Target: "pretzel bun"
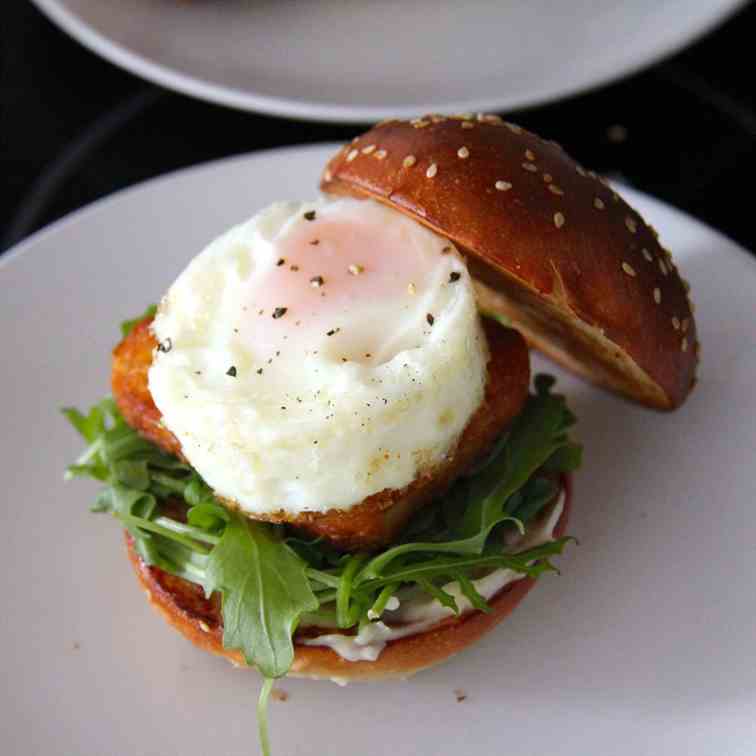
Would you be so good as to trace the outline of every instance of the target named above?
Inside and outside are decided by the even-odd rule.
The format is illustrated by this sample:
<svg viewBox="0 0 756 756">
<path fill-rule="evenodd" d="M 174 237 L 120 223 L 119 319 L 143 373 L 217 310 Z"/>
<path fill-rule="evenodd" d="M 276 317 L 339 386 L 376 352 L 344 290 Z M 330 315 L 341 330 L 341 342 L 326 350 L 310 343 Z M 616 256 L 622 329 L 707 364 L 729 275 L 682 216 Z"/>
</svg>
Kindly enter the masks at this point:
<svg viewBox="0 0 756 756">
<path fill-rule="evenodd" d="M 406 678 L 424 669 L 440 663 L 475 642 L 511 613 L 536 582 L 527 576 L 506 586 L 489 601 L 492 610 L 489 614 L 475 610 L 442 621 L 428 631 L 389 642 L 376 661 L 347 661 L 328 648 L 295 644 L 295 657 L 289 676 L 350 681 L 390 678 Z M 246 667 L 243 655 L 238 651 L 224 648 L 222 641 L 223 630 L 220 603 L 216 594 L 207 600 L 201 588 L 181 578 L 173 576 L 156 567 L 147 566 L 134 549 L 130 535 L 125 534 L 130 561 L 149 601 L 175 629 L 200 648 L 226 658 L 237 666 Z M 565 494 L 563 510 L 554 530 L 555 539 L 564 535 L 571 507 L 571 482 L 569 476 L 561 476 Z"/>
<path fill-rule="evenodd" d="M 531 344 L 561 364 L 595 382 L 650 407 L 673 410 L 684 401 L 694 384 L 699 342 L 686 285 L 653 229 L 614 191 L 593 173 L 586 171 L 557 146 L 495 116 L 428 116 L 410 121 L 391 120 L 378 125 L 346 146 L 329 161 L 322 175 L 321 188 L 326 193 L 375 199 L 413 218 L 454 242 L 467 257 L 468 266 L 477 280 L 481 308 L 506 316 Z"/>
</svg>

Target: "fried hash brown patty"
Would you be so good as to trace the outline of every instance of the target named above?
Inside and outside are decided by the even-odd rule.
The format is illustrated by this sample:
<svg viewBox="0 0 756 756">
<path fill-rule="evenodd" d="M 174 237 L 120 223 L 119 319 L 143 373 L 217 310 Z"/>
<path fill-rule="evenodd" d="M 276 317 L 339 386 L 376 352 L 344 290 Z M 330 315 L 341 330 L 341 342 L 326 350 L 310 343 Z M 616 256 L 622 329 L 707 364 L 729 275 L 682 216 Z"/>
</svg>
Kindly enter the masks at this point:
<svg viewBox="0 0 756 756">
<path fill-rule="evenodd" d="M 350 550 L 378 548 L 391 541 L 415 511 L 444 492 L 458 476 L 489 450 L 494 441 L 521 410 L 527 396 L 530 375 L 528 351 L 522 335 L 485 318 L 483 325 L 490 351 L 484 400 L 470 419 L 454 451 L 442 463 L 420 473 L 416 479 L 402 489 L 385 489 L 368 497 L 348 510 L 333 510 L 323 513 L 305 513 L 292 517 L 283 512 L 258 518 L 276 522 L 287 522 L 313 536 L 323 536 L 339 548 Z M 138 324 L 113 352 L 112 375 L 112 391 L 116 402 L 127 423 L 166 452 L 182 457 L 180 442 L 162 423 L 162 415 L 153 400 L 148 387 L 148 372 L 157 343 L 150 329 L 151 319 L 147 318 Z M 230 508 L 239 508 L 233 501 L 223 500 Z"/>
</svg>

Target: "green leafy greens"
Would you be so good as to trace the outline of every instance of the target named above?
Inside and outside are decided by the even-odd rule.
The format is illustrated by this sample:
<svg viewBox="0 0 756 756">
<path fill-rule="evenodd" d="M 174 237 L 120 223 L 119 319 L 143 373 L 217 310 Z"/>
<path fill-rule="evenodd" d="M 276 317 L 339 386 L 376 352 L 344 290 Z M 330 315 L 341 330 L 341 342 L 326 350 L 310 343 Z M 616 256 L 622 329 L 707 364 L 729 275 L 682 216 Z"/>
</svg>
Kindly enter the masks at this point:
<svg viewBox="0 0 756 756">
<path fill-rule="evenodd" d="M 273 680 L 286 674 L 294 661 L 294 636 L 299 623 L 311 621 L 344 629 L 359 628 L 380 617 L 392 595 L 408 588 L 425 592 L 458 613 L 457 601 L 443 586 L 454 580 L 471 605 L 484 612 L 491 608 L 475 588 L 474 580 L 492 570 L 505 567 L 533 578 L 554 567 L 549 559 L 561 553 L 569 538 L 561 538 L 523 552 L 508 553 L 501 530 L 526 527 L 558 493 L 558 475 L 580 466 L 581 448 L 569 440 L 568 431 L 575 421 L 562 396 L 552 393 L 554 378 L 540 375 L 522 413 L 483 464 L 456 484 L 437 506 L 423 508 L 408 525 L 397 545 L 376 554 L 343 554 L 321 540 L 303 540 L 284 527 L 250 520 L 222 506 L 198 474 L 189 466 L 139 436 L 123 419 L 113 399 L 105 398 L 85 414 L 68 407 L 62 412 L 87 443 L 85 450 L 66 471 L 66 478 L 90 477 L 104 484 L 91 509 L 114 515 L 128 531 L 143 562 L 202 586 L 206 595 L 221 594 L 224 647 L 241 650 L 248 664 L 256 667 L 266 679 L 259 703 L 263 715 Z M 262 716 L 259 730 L 264 753 L 268 753 L 267 727 Z M 121 326 L 124 336 L 150 312 Z"/>
<path fill-rule="evenodd" d="M 549 559 L 563 551 L 566 537 L 522 553 L 508 553 L 495 533 L 504 527 L 523 529 L 558 492 L 555 474 L 576 468 L 580 462 L 580 447 L 570 441 L 566 432 L 575 420 L 561 396 L 551 393 L 553 379 L 540 375 L 521 415 L 483 466 L 456 484 L 439 506 L 426 508 L 408 525 L 400 542 L 379 554 L 342 554 L 320 540 L 308 541 L 289 534 L 286 528 L 250 520 L 221 506 L 195 470 L 140 437 L 123 419 L 112 399 L 105 399 L 84 414 L 68 407 L 63 413 L 89 444 L 80 458 L 66 470 L 66 477 L 90 476 L 104 484 L 91 509 L 112 514 L 120 520 L 132 536 L 137 553 L 147 563 L 202 586 L 207 596 L 216 591 L 222 595 L 225 647 L 241 650 L 247 662 L 269 678 L 284 676 L 293 662 L 293 635 L 301 620 L 315 617 L 347 630 L 377 618 L 395 592 L 410 585 L 421 589 L 457 611 L 456 603 L 442 585 L 455 579 L 472 604 L 485 612 L 489 607 L 475 589 L 472 581 L 484 571 L 505 567 L 533 577 L 554 568 Z M 185 506 L 185 517 L 175 517 L 175 501 Z"/>
</svg>

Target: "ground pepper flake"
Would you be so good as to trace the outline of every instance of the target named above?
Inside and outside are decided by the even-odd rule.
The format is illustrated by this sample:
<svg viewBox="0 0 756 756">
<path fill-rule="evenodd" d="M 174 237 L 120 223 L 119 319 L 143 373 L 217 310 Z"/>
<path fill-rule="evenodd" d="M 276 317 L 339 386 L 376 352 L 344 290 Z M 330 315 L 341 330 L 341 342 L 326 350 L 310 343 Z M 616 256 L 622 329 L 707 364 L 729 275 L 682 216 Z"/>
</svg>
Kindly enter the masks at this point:
<svg viewBox="0 0 756 756">
<path fill-rule="evenodd" d="M 158 344 L 157 351 L 163 353 L 167 353 L 171 351 L 172 347 L 172 341 L 170 337 L 168 337 Z"/>
<path fill-rule="evenodd" d="M 432 326 L 434 324 L 435 320 L 434 316 L 430 313 L 429 312 L 426 316 L 426 321 L 427 319 L 428 324 Z"/>
<path fill-rule="evenodd" d="M 227 370 L 226 375 L 227 375 L 231 377 L 236 377 L 237 375 L 237 370 L 235 366 L 232 366 Z"/>
<path fill-rule="evenodd" d="M 458 271 L 454 271 L 450 273 L 449 282 L 453 283 L 457 281 L 461 278 L 461 273 L 457 272 Z"/>
<path fill-rule="evenodd" d="M 316 218 L 316 212 L 313 210 L 304 213 L 304 218 L 309 221 L 314 221 Z"/>
<path fill-rule="evenodd" d="M 278 319 L 284 316 L 289 309 L 286 307 L 276 307 L 272 314 L 273 319 Z"/>
<path fill-rule="evenodd" d="M 310 285 L 315 288 L 318 288 L 324 285 L 324 278 L 321 276 L 315 276 L 310 279 Z"/>
<path fill-rule="evenodd" d="M 285 264 L 285 260 L 284 258 L 280 258 L 277 262 L 277 266 L 282 266 Z"/>
</svg>

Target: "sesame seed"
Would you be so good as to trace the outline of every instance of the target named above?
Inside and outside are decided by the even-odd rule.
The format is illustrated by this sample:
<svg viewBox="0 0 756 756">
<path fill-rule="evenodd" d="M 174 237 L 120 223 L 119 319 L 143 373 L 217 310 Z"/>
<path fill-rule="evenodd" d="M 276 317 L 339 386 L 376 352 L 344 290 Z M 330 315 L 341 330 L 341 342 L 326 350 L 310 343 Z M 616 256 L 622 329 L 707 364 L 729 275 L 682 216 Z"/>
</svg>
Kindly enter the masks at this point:
<svg viewBox="0 0 756 756">
<path fill-rule="evenodd" d="M 593 205 L 596 209 L 601 210 L 605 209 L 605 204 L 601 198 L 597 197 L 595 197 L 593 201 Z"/>
<path fill-rule="evenodd" d="M 690 292 L 690 286 L 689 282 L 685 279 L 681 279 L 682 284 L 686 294 Z"/>
<path fill-rule="evenodd" d="M 687 333 L 690 323 L 690 319 L 685 317 L 682 321 L 681 325 L 681 329 L 683 333 Z"/>
<path fill-rule="evenodd" d="M 687 337 L 683 337 L 682 341 L 681 342 L 681 350 L 686 353 L 688 346 L 688 342 Z"/>
<path fill-rule="evenodd" d="M 332 173 L 330 170 L 326 170 L 323 175 L 324 180 L 329 182 L 332 178 Z"/>
<path fill-rule="evenodd" d="M 348 267 L 348 272 L 352 275 L 356 276 L 364 272 L 364 266 L 357 264 L 350 264 Z"/>
<path fill-rule="evenodd" d="M 426 127 L 431 123 L 427 120 L 419 119 L 415 119 L 410 122 L 413 127 L 417 129 Z"/>
<path fill-rule="evenodd" d="M 544 174 L 543 175 L 543 179 L 545 183 L 549 183 L 553 181 L 553 178 L 551 174 L 547 173 L 546 173 Z"/>
<path fill-rule="evenodd" d="M 415 284 L 411 282 L 408 285 L 407 290 L 410 295 L 415 295 L 417 290 Z"/>
<path fill-rule="evenodd" d="M 505 122 L 506 127 L 513 133 L 516 134 L 521 134 L 522 132 L 522 128 L 517 125 L 513 123 Z"/>
<path fill-rule="evenodd" d="M 564 215 L 560 212 L 556 212 L 553 217 L 554 223 L 556 228 L 560 228 L 564 225 L 566 220 Z"/>
<path fill-rule="evenodd" d="M 466 120 L 461 122 L 461 128 L 466 129 L 470 129 L 474 128 L 474 123 Z"/>
<path fill-rule="evenodd" d="M 310 279 L 310 285 L 315 288 L 318 288 L 324 285 L 324 280 L 322 276 L 315 276 Z"/>
<path fill-rule="evenodd" d="M 200 628 L 203 632 L 208 633 L 210 632 L 210 628 L 208 624 L 201 620 L 198 622 Z"/>
<path fill-rule="evenodd" d="M 426 176 L 429 178 L 432 178 L 437 174 L 438 168 L 436 163 L 432 163 L 428 168 L 426 172 Z"/>
<path fill-rule="evenodd" d="M 489 114 L 477 113 L 477 120 L 481 122 L 494 123 L 502 123 L 502 119 L 500 116 L 493 114 Z"/>
<path fill-rule="evenodd" d="M 348 154 L 346 158 L 346 162 L 351 162 L 358 156 L 359 152 L 357 149 L 352 149 Z"/>
<path fill-rule="evenodd" d="M 649 262 L 653 262 L 653 258 L 650 252 L 645 248 L 644 247 L 641 251 L 644 258 Z"/>
<path fill-rule="evenodd" d="M 428 324 L 432 326 L 434 324 L 435 320 L 434 316 L 431 313 L 427 313 L 426 318 Z"/>
<path fill-rule="evenodd" d="M 387 151 L 384 149 L 380 149 L 382 150 L 378 150 L 375 154 L 374 157 L 379 160 L 383 160 L 387 155 Z"/>
<path fill-rule="evenodd" d="M 680 329 L 681 325 L 679 320 L 676 316 L 672 316 L 672 323 L 673 327 L 676 331 Z"/>
<path fill-rule="evenodd" d="M 586 172 L 580 165 L 576 165 L 576 171 L 579 175 L 583 177 L 587 177 L 587 173 Z"/>
<path fill-rule="evenodd" d="M 526 149 L 524 154 L 527 160 L 532 162 L 536 160 L 536 156 L 530 149 Z"/>
<path fill-rule="evenodd" d="M 522 164 L 523 169 L 530 172 L 535 172 L 538 170 L 536 165 L 527 162 Z"/>
<path fill-rule="evenodd" d="M 653 291 L 653 297 L 656 304 L 660 304 L 661 300 L 661 292 L 660 290 L 657 286 Z"/>
<path fill-rule="evenodd" d="M 374 144 L 370 144 L 362 149 L 362 153 L 367 155 L 371 153 L 376 149 L 376 145 Z"/>
<path fill-rule="evenodd" d="M 637 223 L 634 219 L 629 216 L 625 217 L 625 224 L 627 228 L 631 233 L 635 234 L 637 231 Z"/>
<path fill-rule="evenodd" d="M 636 273 L 634 269 L 627 262 L 623 262 L 621 267 L 624 272 L 628 275 L 632 277 L 636 277 Z"/>
<path fill-rule="evenodd" d="M 457 156 L 461 159 L 465 159 L 469 157 L 470 153 L 468 148 L 464 146 L 457 151 Z"/>
<path fill-rule="evenodd" d="M 416 159 L 414 155 L 409 155 L 404 158 L 403 163 L 404 168 L 409 168 L 416 164 Z"/>
<path fill-rule="evenodd" d="M 664 262 L 660 257 L 658 261 L 658 262 L 661 273 L 665 276 L 667 276 L 668 272 L 667 266 L 666 266 Z"/>
<path fill-rule="evenodd" d="M 553 184 L 548 184 L 548 189 L 554 194 L 560 196 L 562 196 L 564 193 L 557 185 Z"/>
<path fill-rule="evenodd" d="M 273 319 L 278 319 L 284 316 L 289 308 L 286 307 L 276 307 L 272 314 Z"/>
<path fill-rule="evenodd" d="M 499 180 L 495 182 L 495 188 L 499 191 L 507 191 L 512 188 L 512 184 L 503 180 Z"/>
</svg>

